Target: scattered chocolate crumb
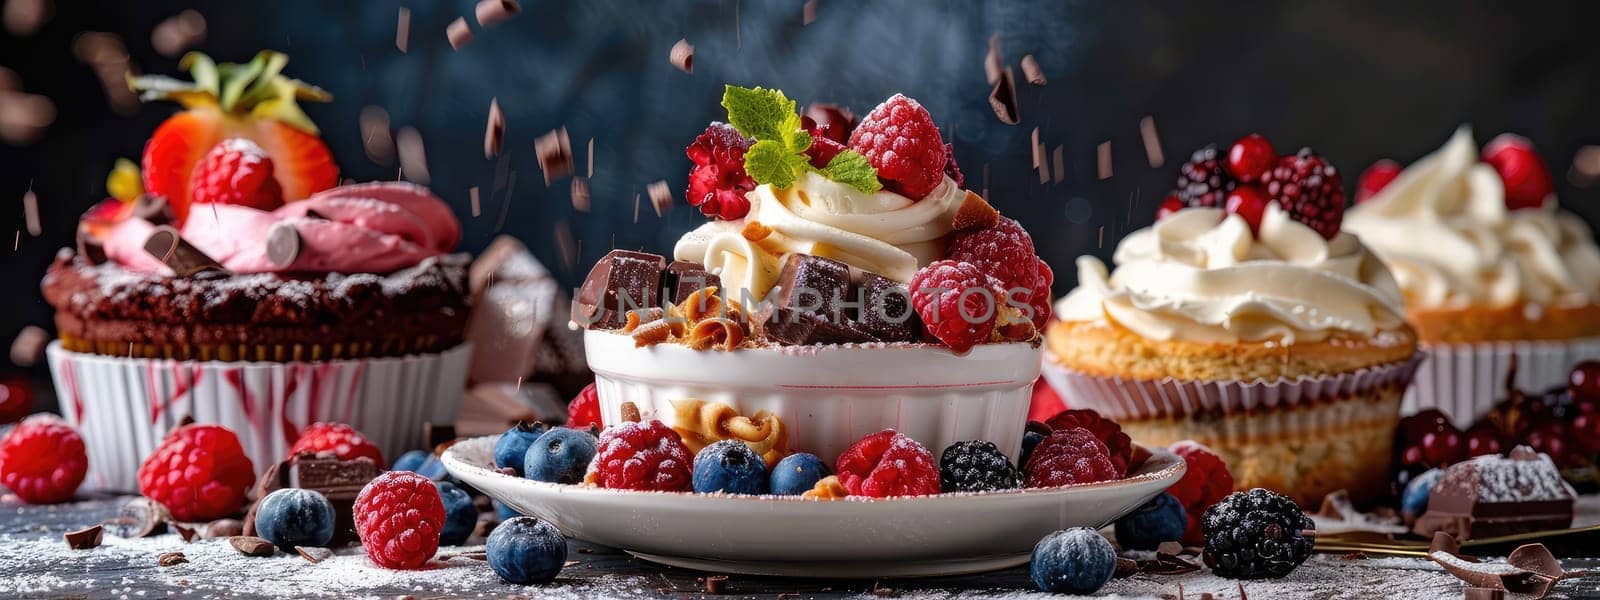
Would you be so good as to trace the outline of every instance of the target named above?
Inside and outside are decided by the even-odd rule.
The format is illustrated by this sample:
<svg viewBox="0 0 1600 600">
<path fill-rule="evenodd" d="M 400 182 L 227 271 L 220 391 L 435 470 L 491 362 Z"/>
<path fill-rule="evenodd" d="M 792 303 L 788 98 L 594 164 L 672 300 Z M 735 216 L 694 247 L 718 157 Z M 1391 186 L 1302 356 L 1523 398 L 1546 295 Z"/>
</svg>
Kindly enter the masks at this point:
<svg viewBox="0 0 1600 600">
<path fill-rule="evenodd" d="M 1140 119 L 1140 132 L 1149 165 L 1153 168 L 1158 168 L 1164 165 L 1164 156 L 1159 137 L 1153 117 L 1148 115 Z"/>
<path fill-rule="evenodd" d="M 1139 573 L 1139 566 L 1137 561 L 1117 556 L 1113 578 L 1123 578 Z"/>
<path fill-rule="evenodd" d="M 627 422 L 639 422 L 642 420 L 640 412 L 636 404 L 631 402 L 623 402 L 620 408 L 620 416 L 622 421 Z"/>
<path fill-rule="evenodd" d="M 1001 52 L 1001 43 L 998 33 L 994 33 L 989 37 L 987 51 L 984 60 L 984 67 L 987 82 L 992 85 L 999 80 L 1004 69 L 1004 61 Z"/>
<path fill-rule="evenodd" d="M 872 590 L 872 594 L 879 597 L 898 597 L 898 591 L 892 588 L 882 586 L 881 581 L 874 581 Z"/>
<path fill-rule="evenodd" d="M 492 97 L 487 119 L 484 143 L 484 152 L 485 158 L 492 158 L 499 155 L 504 135 L 505 121 L 502 110 L 498 104 L 497 98 Z"/>
<path fill-rule="evenodd" d="M 167 552 L 159 555 L 157 559 L 158 566 L 163 567 L 168 567 L 190 562 L 182 552 Z"/>
<path fill-rule="evenodd" d="M 818 6 L 818 0 L 806 0 L 803 5 L 802 10 L 802 25 L 808 25 L 815 21 Z"/>
<path fill-rule="evenodd" d="M 165 57 L 174 58 L 184 51 L 195 46 L 204 41 L 207 29 L 207 25 L 203 16 L 196 10 L 188 9 L 164 20 L 153 29 L 151 35 L 152 47 Z"/>
<path fill-rule="evenodd" d="M 406 53 L 408 48 L 409 32 L 411 18 L 411 14 L 409 9 L 405 7 L 400 7 L 398 12 L 395 45 L 399 52 Z"/>
<path fill-rule="evenodd" d="M 566 128 L 562 127 L 551 131 L 535 139 L 535 152 L 544 176 L 545 185 L 549 186 L 552 182 L 572 172 L 573 168 L 573 157 L 568 134 Z"/>
<path fill-rule="evenodd" d="M 516 0 L 480 0 L 475 7 L 475 16 L 480 26 L 486 28 L 508 20 L 520 13 L 521 8 Z"/>
<path fill-rule="evenodd" d="M 10 348 L 10 359 L 15 366 L 26 368 L 36 364 L 43 358 L 45 349 L 50 340 L 49 334 L 39 326 L 29 325 L 22 328 L 14 340 Z"/>
<path fill-rule="evenodd" d="M 1346 561 L 1365 560 L 1369 559 L 1368 555 L 1361 551 L 1354 551 L 1342 555 L 1341 559 Z"/>
<path fill-rule="evenodd" d="M 989 95 L 989 102 L 997 117 L 1001 122 L 1010 125 L 1014 125 L 1020 122 L 1020 114 L 1016 96 L 1015 87 L 1012 71 L 1009 66 L 1002 70 Z"/>
<path fill-rule="evenodd" d="M 1213 594 L 1209 592 L 1202 592 L 1200 596 L 1199 600 L 1215 600 Z"/>
<path fill-rule="evenodd" d="M 449 24 L 446 29 L 447 38 L 451 46 L 454 50 L 458 50 L 473 40 L 473 34 L 464 18 L 458 17 Z"/>
<path fill-rule="evenodd" d="M 577 553 L 584 554 L 591 554 L 595 551 L 591 548 L 585 547 L 581 547 L 577 549 Z"/>
<path fill-rule="evenodd" d="M 69 548 L 76 550 L 92 549 L 101 545 L 103 538 L 103 527 L 97 524 L 83 529 L 64 533 L 63 537 Z"/>
<path fill-rule="evenodd" d="M 1106 180 L 1111 178 L 1113 174 L 1112 166 L 1111 143 L 1109 140 L 1098 145 L 1097 150 L 1097 171 L 1098 179 L 1102 180 Z"/>
<path fill-rule="evenodd" d="M 587 178 L 574 176 L 571 181 L 571 202 L 574 209 L 580 212 L 590 212 L 590 191 Z"/>
<path fill-rule="evenodd" d="M 144 498 L 135 498 L 123 505 L 116 516 L 102 522 L 101 525 L 112 535 L 126 539 L 143 538 L 165 530 L 165 523 L 171 520 L 171 516 L 164 506 Z"/>
<path fill-rule="evenodd" d="M 204 539 L 214 539 L 231 537 L 241 535 L 243 531 L 243 523 L 237 519 L 220 519 L 209 523 L 201 530 L 201 537 Z"/>
<path fill-rule="evenodd" d="M 661 216 L 670 209 L 673 204 L 673 196 L 667 183 L 662 179 L 652 183 L 647 186 L 647 193 L 649 197 L 657 215 Z"/>
<path fill-rule="evenodd" d="M 693 73 L 694 46 L 685 39 L 680 39 L 671 48 L 669 54 L 669 62 L 676 68 L 686 73 Z"/>
<path fill-rule="evenodd" d="M 259 537 L 239 535 L 228 538 L 229 543 L 238 551 L 246 556 L 261 557 L 272 556 L 275 551 L 275 546 L 268 540 Z"/>
<path fill-rule="evenodd" d="M 1047 81 L 1035 57 L 1031 54 L 1026 54 L 1021 59 L 1020 64 L 1025 80 L 1029 83 L 1038 86 L 1046 85 Z"/>
<path fill-rule="evenodd" d="M 299 555 L 309 562 L 314 564 L 319 563 L 333 556 L 333 551 L 327 548 L 317 547 L 296 546 L 295 549 Z"/>
<path fill-rule="evenodd" d="M 168 526 L 175 530 L 185 542 L 191 542 L 197 537 L 198 533 L 196 529 L 180 523 L 174 522 L 169 522 Z"/>
<path fill-rule="evenodd" d="M 729 578 L 727 575 L 711 575 L 704 578 L 704 588 L 706 593 L 719 595 L 726 593 L 727 582 Z"/>
<path fill-rule="evenodd" d="M 1064 179 L 1064 147 L 1058 144 L 1052 152 L 1052 178 L 1055 183 L 1061 183 Z"/>
<path fill-rule="evenodd" d="M 1504 600 L 1506 596 L 1504 591 L 1496 588 L 1470 587 L 1464 590 L 1464 596 L 1465 600 Z"/>
</svg>

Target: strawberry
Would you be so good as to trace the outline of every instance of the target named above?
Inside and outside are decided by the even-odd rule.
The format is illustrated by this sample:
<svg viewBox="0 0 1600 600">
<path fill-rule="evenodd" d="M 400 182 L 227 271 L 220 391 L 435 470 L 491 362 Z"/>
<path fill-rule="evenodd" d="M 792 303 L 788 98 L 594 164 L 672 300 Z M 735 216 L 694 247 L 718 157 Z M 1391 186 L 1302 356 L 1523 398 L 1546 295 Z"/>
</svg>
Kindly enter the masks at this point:
<svg viewBox="0 0 1600 600">
<path fill-rule="evenodd" d="M 273 177 L 274 163 L 259 145 L 245 138 L 229 138 L 213 147 L 195 168 L 190 182 L 191 202 L 197 204 L 207 203 L 228 204 L 253 207 L 265 211 L 273 210 L 282 204 L 282 189 Z"/>
</svg>

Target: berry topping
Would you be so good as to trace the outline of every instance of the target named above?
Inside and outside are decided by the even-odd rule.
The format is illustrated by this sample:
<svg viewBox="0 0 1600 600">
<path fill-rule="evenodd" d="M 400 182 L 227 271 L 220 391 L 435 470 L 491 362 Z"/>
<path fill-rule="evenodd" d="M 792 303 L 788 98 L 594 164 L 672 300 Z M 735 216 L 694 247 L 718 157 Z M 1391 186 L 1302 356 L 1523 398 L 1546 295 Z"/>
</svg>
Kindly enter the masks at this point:
<svg viewBox="0 0 1600 600">
<path fill-rule="evenodd" d="M 1251 133 L 1234 142 L 1230 147 L 1226 159 L 1226 167 L 1229 173 L 1240 182 L 1252 182 L 1258 180 L 1278 162 L 1278 155 L 1268 140 L 1258 133 Z"/>
<path fill-rule="evenodd" d="M 1124 477 L 1132 465 L 1133 445 L 1129 436 L 1123 432 L 1119 424 L 1103 417 L 1094 409 L 1072 409 L 1060 412 L 1046 421 L 1046 425 L 1053 431 L 1065 430 L 1077 427 L 1087 430 L 1106 446 L 1109 458 L 1117 470 L 1117 477 Z"/>
<path fill-rule="evenodd" d="M 283 193 L 273 174 L 274 165 L 271 159 L 259 145 L 245 138 L 229 138 L 219 143 L 206 153 L 193 172 L 190 184 L 190 201 L 195 204 L 208 203 L 239 205 L 269 211 L 282 205 Z"/>
<path fill-rule="evenodd" d="M 770 475 L 770 493 L 778 495 L 800 495 L 814 488 L 818 481 L 831 474 L 831 469 L 816 455 L 801 452 L 789 455 L 780 460 L 773 468 Z"/>
<path fill-rule="evenodd" d="M 1502 134 L 1488 143 L 1483 150 L 1483 160 L 1492 166 L 1499 174 L 1504 185 L 1506 206 L 1511 210 L 1541 207 L 1554 192 L 1554 185 L 1548 168 L 1527 139 L 1513 134 Z"/>
<path fill-rule="evenodd" d="M 986 341 L 994 330 L 1001 304 L 1005 296 L 998 280 L 985 274 L 972 263 L 942 260 L 931 263 L 914 274 L 909 286 L 913 307 L 921 321 L 925 332 L 957 353 L 965 353 L 977 344 Z"/>
<path fill-rule="evenodd" d="M 817 137 L 825 138 L 841 144 L 846 143 L 855 125 L 856 119 L 854 114 L 849 108 L 834 104 L 824 103 L 810 103 L 806 108 L 803 117 L 810 122 L 804 127 L 812 133 L 814 142 Z"/>
<path fill-rule="evenodd" d="M 878 498 L 904 496 L 934 495 L 940 493 L 939 471 L 929 450 L 914 440 L 890 428 L 862 438 L 846 449 L 837 459 L 836 468 L 838 478 L 851 495 L 865 496 Z"/>
<path fill-rule="evenodd" d="M 509 583 L 520 585 L 542 584 L 552 581 L 565 566 L 567 558 L 567 547 L 566 540 L 560 531 L 549 523 L 532 517 L 516 517 L 507 520 L 495 528 L 487 538 L 485 548 L 489 565 L 498 576 Z"/>
<path fill-rule="evenodd" d="M 295 552 L 295 546 L 326 547 L 333 538 L 336 514 L 333 505 L 324 495 L 313 490 L 298 488 L 283 488 L 272 492 L 259 501 L 255 509 L 254 527 L 257 535 L 269 541 L 285 552 Z"/>
<path fill-rule="evenodd" d="M 1462 435 L 1444 414 L 1435 409 L 1426 409 L 1401 420 L 1397 432 L 1396 448 L 1401 465 L 1414 472 L 1430 468 L 1444 467 L 1464 459 L 1466 454 L 1466 445 Z"/>
<path fill-rule="evenodd" d="M 1113 480 L 1122 477 L 1110 458 L 1106 445 L 1094 436 L 1089 430 L 1079 427 L 1055 430 L 1035 447 L 1024 469 L 1026 487 L 1032 488 L 1061 486 Z"/>
<path fill-rule="evenodd" d="M 1465 433 L 1468 458 L 1491 454 L 1501 454 L 1504 448 L 1500 433 L 1491 425 L 1487 423 L 1476 423 Z"/>
<path fill-rule="evenodd" d="M 603 488 L 636 490 L 683 491 L 690 489 L 693 458 L 678 433 L 660 421 L 654 420 L 647 423 L 627 422 L 602 432 L 598 444 L 598 452 L 587 479 Z"/>
<path fill-rule="evenodd" d="M 1180 542 L 1188 523 L 1188 516 L 1184 505 L 1169 493 L 1163 493 L 1117 521 L 1114 528 L 1117 541 L 1124 549 L 1143 550 L 1156 550 L 1162 542 Z"/>
<path fill-rule="evenodd" d="M 943 181 L 946 162 L 946 152 L 943 139 L 930 114 L 917 102 L 899 93 L 872 110 L 850 135 L 848 146 L 865 156 L 887 188 L 914 200 L 925 197 Z"/>
<path fill-rule="evenodd" d="M 1042 592 L 1085 595 L 1096 593 L 1111 579 L 1116 570 L 1117 556 L 1110 542 L 1093 529 L 1085 527 L 1076 527 L 1049 534 L 1036 545 L 1031 555 L 1030 578 Z"/>
<path fill-rule="evenodd" d="M 496 441 L 494 453 L 495 465 L 501 468 L 509 468 L 515 471 L 519 475 L 523 473 L 525 457 L 529 447 L 544 433 L 548 430 L 548 426 L 542 422 L 534 422 L 520 421 L 509 429 Z"/>
<path fill-rule="evenodd" d="M 1363 171 L 1358 181 L 1355 202 L 1360 203 L 1372 198 L 1386 187 L 1403 172 L 1403 167 L 1393 160 L 1383 159 L 1373 164 Z"/>
<path fill-rule="evenodd" d="M 1314 539 L 1314 524 L 1290 498 L 1261 488 L 1233 493 L 1205 512 L 1203 520 L 1205 542 L 1203 555 L 1204 561 L 1216 575 L 1237 579 L 1280 578 L 1287 575 L 1311 555 Z"/>
<path fill-rule="evenodd" d="M 597 452 L 597 439 L 587 431 L 568 428 L 555 428 L 538 437 L 526 450 L 524 461 L 524 477 L 533 480 L 566 484 L 580 483 Z"/>
<path fill-rule="evenodd" d="M 582 389 L 569 403 L 566 427 L 578 429 L 586 429 L 592 426 L 603 426 L 597 389 L 595 384 L 591 382 Z"/>
<path fill-rule="evenodd" d="M 40 414 L 25 419 L 0 440 L 0 484 L 28 504 L 51 504 L 71 499 L 85 477 L 88 463 L 84 441 L 77 431 L 60 418 L 50 414 Z"/>
<path fill-rule="evenodd" d="M 1345 206 L 1341 178 L 1336 168 L 1308 148 L 1302 148 L 1297 154 L 1280 158 L 1275 167 L 1262 176 L 1262 184 L 1269 197 L 1287 211 L 1291 218 L 1314 229 L 1326 239 L 1331 239 L 1338 234 Z"/>
<path fill-rule="evenodd" d="M 1188 523 L 1181 541 L 1186 545 L 1197 546 L 1203 543 L 1201 519 L 1206 510 L 1233 491 L 1234 479 L 1223 460 L 1208 448 L 1189 439 L 1171 445 L 1169 450 L 1185 460 L 1187 468 L 1181 479 L 1166 491 L 1185 506 Z"/>
<path fill-rule="evenodd" d="M 1053 271 L 1043 259 L 1036 258 L 1037 266 L 1037 276 L 1034 284 L 1031 288 L 1029 303 L 1032 310 L 1032 322 L 1036 331 L 1043 332 L 1048 321 L 1053 313 L 1053 307 L 1051 303 L 1051 291 L 1054 279 Z"/>
<path fill-rule="evenodd" d="M 1229 213 L 1238 215 L 1244 219 L 1254 234 L 1258 234 L 1268 201 L 1266 194 L 1258 187 L 1254 185 L 1241 185 L 1228 193 L 1225 203 L 1225 210 Z"/>
<path fill-rule="evenodd" d="M 253 465 L 244 452 L 238 437 L 232 430 L 219 425 L 191 424 L 175 428 L 142 464 L 138 474 L 140 493 L 166 507 L 175 518 L 181 521 L 204 521 L 222 518 L 237 512 L 244 502 L 247 489 L 255 482 Z"/>
<path fill-rule="evenodd" d="M 439 493 L 445 513 L 445 519 L 440 531 L 439 544 L 443 546 L 454 546 L 463 544 L 471 535 L 476 527 L 478 519 L 478 512 L 470 495 L 464 490 L 453 483 L 445 481 L 436 481 L 435 485 Z"/>
<path fill-rule="evenodd" d="M 1006 456 L 990 441 L 960 441 L 946 448 L 941 455 L 939 463 L 941 491 L 946 492 L 969 492 L 1002 490 L 1020 487 L 1021 479 L 1019 472 Z"/>
<path fill-rule="evenodd" d="M 378 447 L 359 432 L 347 424 L 339 423 L 315 423 L 302 431 L 300 437 L 290 449 L 289 456 L 293 456 L 302 452 L 318 453 L 331 452 L 340 460 L 352 460 L 362 456 L 371 459 L 378 468 L 383 468 L 385 463 Z"/>
<path fill-rule="evenodd" d="M 756 495 L 767 493 L 768 488 L 768 474 L 764 460 L 746 444 L 737 440 L 720 440 L 701 449 L 695 456 L 693 467 L 693 487 L 696 492 Z"/>
<path fill-rule="evenodd" d="M 1156 214 L 1157 221 L 1162 220 L 1186 207 L 1185 203 L 1175 194 L 1169 194 L 1161 203 L 1158 207 Z"/>
<path fill-rule="evenodd" d="M 427 563 L 437 550 L 446 515 L 441 496 L 434 482 L 417 474 L 403 471 L 388 471 L 376 477 L 361 490 L 354 503 L 353 510 L 357 532 L 369 558 L 380 567 L 392 569 L 418 569 Z"/>
<path fill-rule="evenodd" d="M 32 391 L 27 381 L 20 379 L 0 379 L 0 424 L 6 424 L 16 422 L 27 416 L 32 409 L 33 403 Z"/>
<path fill-rule="evenodd" d="M 1219 152 L 1215 145 L 1209 145 L 1194 152 L 1190 160 L 1181 166 L 1174 194 L 1188 207 L 1208 207 L 1219 208 L 1223 206 L 1226 193 L 1236 185 L 1218 158 Z"/>
<path fill-rule="evenodd" d="M 744 137 L 731 125 L 713 122 L 686 149 L 686 154 L 695 165 L 690 172 L 686 199 L 690 205 L 698 207 L 705 216 L 727 220 L 741 219 L 749 212 L 750 202 L 744 195 L 753 190 L 757 184 L 746 172 L 744 164 L 746 152 L 754 142 Z"/>
<path fill-rule="evenodd" d="M 1578 363 L 1569 373 L 1568 388 L 1575 397 L 1588 400 L 1600 400 L 1600 361 L 1589 360 Z"/>
<path fill-rule="evenodd" d="M 953 234 L 945 256 L 950 260 L 970 263 L 984 273 L 998 280 L 1003 290 L 1022 288 L 1031 290 L 1038 284 L 1038 266 L 1040 262 L 1036 257 L 1032 238 L 1016 220 L 1002 217 L 994 227 L 959 231 Z"/>
</svg>

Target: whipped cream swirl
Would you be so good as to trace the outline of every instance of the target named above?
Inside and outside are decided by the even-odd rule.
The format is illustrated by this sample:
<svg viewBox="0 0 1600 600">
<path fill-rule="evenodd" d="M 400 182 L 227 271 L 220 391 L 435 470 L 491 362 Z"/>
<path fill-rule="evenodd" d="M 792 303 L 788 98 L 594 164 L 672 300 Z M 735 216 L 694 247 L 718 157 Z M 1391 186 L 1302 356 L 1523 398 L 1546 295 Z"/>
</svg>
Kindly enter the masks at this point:
<svg viewBox="0 0 1600 600">
<path fill-rule="evenodd" d="M 1600 255 L 1587 225 L 1575 215 L 1559 209 L 1553 197 L 1537 208 L 1507 210 L 1502 179 L 1492 167 L 1480 161 L 1470 127 L 1463 126 L 1438 150 L 1412 164 L 1378 194 L 1352 209 L 1346 216 L 1344 229 L 1357 233 L 1391 269 L 1411 306 L 1431 309 L 1473 306 L 1501 307 L 1524 303 L 1583 306 L 1600 299 Z"/>
<path fill-rule="evenodd" d="M 763 184 L 750 193 L 751 211 L 743 220 L 709 222 L 683 236 L 674 247 L 674 259 L 702 263 L 708 271 L 717 274 L 730 297 L 763 299 L 778 279 L 784 259 L 788 254 L 807 254 L 830 258 L 902 283 L 907 283 L 919 268 L 943 256 L 940 240 L 952 230 L 953 217 L 967 194 L 948 177 L 924 199 L 914 200 L 886 190 L 868 194 L 814 173 L 807 173 L 785 190 Z"/>
<path fill-rule="evenodd" d="M 1057 317 L 1068 322 L 1114 322 L 1148 339 L 1225 343 L 1267 341 L 1289 343 L 1319 341 L 1337 332 L 1367 335 L 1403 326 L 1400 291 L 1389 273 L 1356 237 L 1344 232 L 1328 241 L 1272 203 L 1263 218 L 1258 236 L 1254 236 L 1244 218 L 1211 208 L 1188 208 L 1127 236 L 1115 251 L 1116 272 L 1110 274 L 1102 261 L 1088 256 L 1078 258 L 1079 287 L 1056 303 Z"/>
</svg>

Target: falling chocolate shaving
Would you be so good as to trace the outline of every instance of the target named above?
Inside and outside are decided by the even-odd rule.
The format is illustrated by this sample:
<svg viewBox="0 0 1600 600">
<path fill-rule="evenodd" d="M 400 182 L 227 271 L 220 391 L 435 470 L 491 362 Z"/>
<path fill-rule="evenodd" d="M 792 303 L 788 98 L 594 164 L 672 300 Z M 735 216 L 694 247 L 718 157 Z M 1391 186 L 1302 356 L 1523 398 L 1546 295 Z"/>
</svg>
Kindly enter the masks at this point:
<svg viewBox="0 0 1600 600">
<path fill-rule="evenodd" d="M 220 264 L 184 240 L 176 229 L 169 225 L 162 225 L 155 228 L 143 244 L 143 249 L 170 268 L 180 277 L 191 277 L 204 271 L 228 272 Z"/>
<path fill-rule="evenodd" d="M 458 50 L 473 40 L 473 34 L 464 18 L 458 17 L 449 24 L 446 29 L 447 38 L 452 48 Z"/>
<path fill-rule="evenodd" d="M 620 407 L 620 416 L 622 421 L 627 422 L 642 422 L 641 414 L 636 404 L 632 402 L 623 402 Z"/>
<path fill-rule="evenodd" d="M 669 54 L 669 62 L 676 68 L 686 73 L 693 74 L 694 46 L 685 39 L 680 39 L 671 48 Z"/>
<path fill-rule="evenodd" d="M 190 9 L 161 21 L 151 32 L 152 46 L 165 57 L 175 58 L 186 49 L 193 47 L 204 40 L 206 32 L 206 22 L 203 16 L 197 11 Z"/>
<path fill-rule="evenodd" d="M 484 144 L 484 152 L 485 158 L 492 158 L 500 154 L 505 130 L 505 118 L 496 98 L 492 97 L 486 124 Z"/>
<path fill-rule="evenodd" d="M 406 53 L 408 48 L 409 32 L 411 16 L 409 8 L 404 7 L 400 7 L 398 13 L 396 30 L 395 45 L 398 51 L 402 53 Z"/>
<path fill-rule="evenodd" d="M 19 367 L 30 367 L 36 364 L 44 357 L 45 349 L 50 340 L 50 334 L 43 329 L 34 325 L 27 325 L 21 329 L 11 345 L 9 355 L 13 364 Z"/>
<path fill-rule="evenodd" d="M 1164 154 L 1162 150 L 1159 137 L 1153 117 L 1148 115 L 1140 119 L 1140 130 L 1149 165 L 1153 168 L 1158 168 L 1164 165 Z"/>
<path fill-rule="evenodd" d="M 76 550 L 92 549 L 102 544 L 104 528 L 100 525 L 93 525 L 80 530 L 63 533 L 63 537 L 69 548 Z"/>
<path fill-rule="evenodd" d="M 1098 179 L 1103 180 L 1109 179 L 1113 176 L 1113 172 L 1111 148 L 1111 142 L 1108 140 L 1098 145 L 1097 150 L 1097 171 Z"/>
<path fill-rule="evenodd" d="M 802 25 L 808 25 L 815 21 L 818 5 L 818 0 L 806 0 L 803 5 L 802 10 Z"/>
<path fill-rule="evenodd" d="M 988 47 L 984 62 L 984 66 L 987 82 L 992 85 L 998 81 L 1004 69 L 1004 61 L 1001 52 L 1001 44 L 999 35 L 996 33 L 991 35 L 988 41 Z"/>
<path fill-rule="evenodd" d="M 201 537 L 204 539 L 214 539 L 231 537 L 243 534 L 243 522 L 237 519 L 226 518 L 210 522 L 201 531 Z"/>
<path fill-rule="evenodd" d="M 1031 54 L 1027 54 L 1022 57 L 1020 64 L 1025 80 L 1029 83 L 1038 86 L 1046 85 L 1047 81 L 1035 57 Z"/>
<path fill-rule="evenodd" d="M 77 247 L 77 254 L 91 265 L 104 264 L 108 259 L 102 243 L 87 232 L 81 229 L 77 233 L 76 243 Z"/>
<path fill-rule="evenodd" d="M 727 575 L 711 575 L 704 578 L 704 590 L 709 594 L 718 595 L 726 593 L 727 582 L 729 578 Z"/>
<path fill-rule="evenodd" d="M 281 269 L 286 269 L 293 265 L 302 250 L 302 239 L 297 229 L 292 225 L 286 222 L 277 222 L 270 227 L 266 239 L 266 255 L 270 263 Z"/>
<path fill-rule="evenodd" d="M 1040 141 L 1040 131 L 1038 127 L 1034 127 L 1030 135 L 1031 143 L 1032 167 L 1036 169 L 1040 168 L 1044 163 L 1044 153 L 1043 146 Z"/>
<path fill-rule="evenodd" d="M 590 191 L 587 178 L 581 177 L 573 177 L 571 181 L 571 203 L 574 209 L 580 212 L 589 212 L 591 205 Z"/>
<path fill-rule="evenodd" d="M 475 7 L 475 17 L 480 26 L 486 28 L 508 20 L 520 13 L 521 8 L 516 0 L 480 0 Z"/>
<path fill-rule="evenodd" d="M 319 563 L 333 556 L 333 551 L 327 548 L 317 547 L 295 546 L 296 552 L 309 562 L 314 564 Z"/>
<path fill-rule="evenodd" d="M 569 136 L 566 129 L 562 127 L 551 131 L 535 139 L 535 153 L 544 176 L 545 185 L 549 186 L 552 182 L 573 172 L 573 158 Z"/>
<path fill-rule="evenodd" d="M 670 209 L 673 204 L 673 198 L 672 193 L 666 182 L 661 180 L 652 183 L 647 186 L 647 192 L 657 216 L 661 216 Z"/>
<path fill-rule="evenodd" d="M 164 531 L 166 522 L 171 520 L 171 516 L 164 506 L 144 498 L 135 498 L 122 506 L 117 515 L 100 523 L 109 534 L 126 539 L 143 538 Z"/>
<path fill-rule="evenodd" d="M 1518 547 L 1508 556 L 1505 563 L 1481 563 L 1478 558 L 1458 554 L 1459 544 L 1454 537 L 1444 532 L 1436 532 L 1429 548 L 1428 558 L 1439 564 L 1447 572 L 1475 587 L 1501 589 L 1509 592 L 1541 598 L 1549 594 L 1557 582 L 1566 576 L 1558 561 L 1543 544 L 1529 544 Z"/>
<path fill-rule="evenodd" d="M 265 539 L 258 537 L 241 535 L 228 538 L 230 545 L 243 555 L 257 557 L 265 557 L 273 555 L 275 551 L 275 547 L 273 543 Z"/>
<path fill-rule="evenodd" d="M 190 562 L 182 552 L 167 552 L 159 555 L 157 559 L 158 566 L 163 567 L 168 567 Z"/>
<path fill-rule="evenodd" d="M 1053 171 L 1052 175 L 1054 183 L 1059 183 L 1064 180 L 1065 175 L 1064 168 L 1064 147 L 1061 145 L 1057 145 L 1052 154 L 1052 167 Z"/>
<path fill-rule="evenodd" d="M 989 102 L 999 120 L 1003 123 L 1010 125 L 1014 125 L 1020 122 L 1020 114 L 1016 96 L 1014 80 L 1010 67 L 1006 67 L 1000 74 L 989 96 Z"/>
</svg>

